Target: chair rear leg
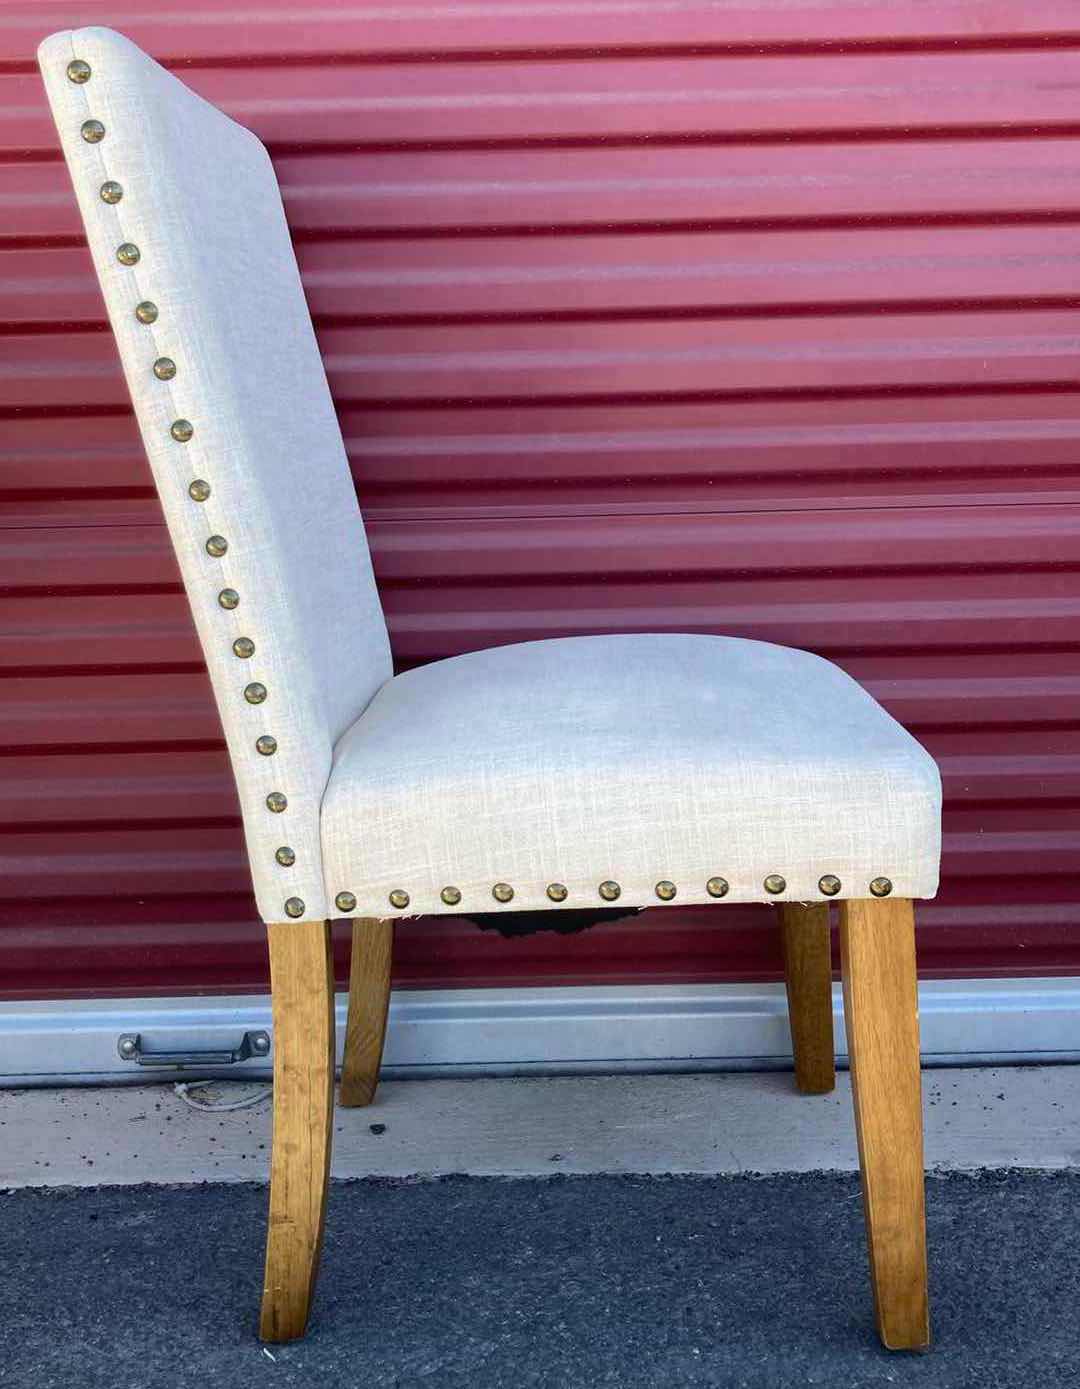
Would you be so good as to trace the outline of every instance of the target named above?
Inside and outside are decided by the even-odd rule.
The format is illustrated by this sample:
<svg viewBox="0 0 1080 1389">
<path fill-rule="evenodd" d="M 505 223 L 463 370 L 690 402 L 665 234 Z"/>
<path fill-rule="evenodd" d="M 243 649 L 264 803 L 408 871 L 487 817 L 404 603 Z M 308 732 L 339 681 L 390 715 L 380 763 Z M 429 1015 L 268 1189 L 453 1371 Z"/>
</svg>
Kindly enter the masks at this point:
<svg viewBox="0 0 1080 1389">
<path fill-rule="evenodd" d="M 268 925 L 274 1033 L 273 1131 L 269 1217 L 260 1337 L 275 1342 L 294 1340 L 305 1332 L 321 1252 L 331 1153 L 334 1069 L 334 994 L 329 922 L 287 922 Z"/>
<path fill-rule="evenodd" d="M 880 1338 L 888 1349 L 923 1349 L 929 1342 L 923 1143 L 913 905 L 908 899 L 851 900 L 841 903 L 841 946 L 845 1013 L 876 1319 Z"/>
<path fill-rule="evenodd" d="M 355 919 L 353 923 L 347 1027 L 339 1099 L 343 1107 L 360 1107 L 369 1105 L 375 1097 L 384 1046 L 389 1003 L 394 931 L 394 922 L 374 919 Z"/>
<path fill-rule="evenodd" d="M 785 969 L 785 978 L 797 1089 L 805 1094 L 822 1094 L 834 1089 L 835 1077 L 829 908 L 826 903 L 807 905 L 785 903 L 779 907 Z"/>
</svg>

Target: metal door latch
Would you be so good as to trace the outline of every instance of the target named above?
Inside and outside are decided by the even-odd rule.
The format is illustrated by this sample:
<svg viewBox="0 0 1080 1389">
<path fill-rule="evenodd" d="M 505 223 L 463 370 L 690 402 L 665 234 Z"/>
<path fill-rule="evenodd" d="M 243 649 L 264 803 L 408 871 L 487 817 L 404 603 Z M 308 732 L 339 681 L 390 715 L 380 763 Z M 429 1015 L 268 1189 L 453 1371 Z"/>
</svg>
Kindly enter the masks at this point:
<svg viewBox="0 0 1080 1389">
<path fill-rule="evenodd" d="M 123 1060 L 132 1061 L 141 1066 L 176 1068 L 222 1066 L 244 1061 L 256 1057 L 266 1057 L 270 1051 L 271 1039 L 267 1031 L 246 1031 L 238 1047 L 230 1050 L 176 1051 L 147 1051 L 143 1049 L 141 1035 L 137 1033 L 121 1034 L 118 1040 L 118 1053 Z"/>
</svg>

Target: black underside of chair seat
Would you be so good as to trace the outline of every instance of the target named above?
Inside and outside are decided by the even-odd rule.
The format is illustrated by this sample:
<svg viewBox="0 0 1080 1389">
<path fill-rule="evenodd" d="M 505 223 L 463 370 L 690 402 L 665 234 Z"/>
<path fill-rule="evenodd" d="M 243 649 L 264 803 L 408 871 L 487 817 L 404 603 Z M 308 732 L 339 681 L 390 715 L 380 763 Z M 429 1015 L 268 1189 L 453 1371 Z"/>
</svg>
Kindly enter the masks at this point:
<svg viewBox="0 0 1080 1389">
<path fill-rule="evenodd" d="M 559 934 L 576 934 L 603 922 L 609 922 L 637 914 L 638 908 L 604 909 L 523 911 L 519 912 L 470 913 L 468 918 L 484 930 L 494 930 L 505 938 L 516 938 L 550 930 Z"/>
</svg>

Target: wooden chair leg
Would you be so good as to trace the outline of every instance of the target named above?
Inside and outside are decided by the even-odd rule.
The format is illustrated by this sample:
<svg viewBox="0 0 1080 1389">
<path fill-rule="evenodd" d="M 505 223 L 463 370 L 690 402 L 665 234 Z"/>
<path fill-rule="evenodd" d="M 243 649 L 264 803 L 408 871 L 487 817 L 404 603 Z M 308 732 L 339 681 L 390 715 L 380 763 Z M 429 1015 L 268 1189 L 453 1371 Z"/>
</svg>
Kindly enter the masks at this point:
<svg viewBox="0 0 1080 1389">
<path fill-rule="evenodd" d="M 304 1335 L 317 1274 L 322 1242 L 332 1140 L 334 1064 L 334 994 L 329 922 L 287 922 L 268 925 L 274 1033 L 273 1133 L 268 1231 L 260 1335 L 265 1341 L 289 1341 Z"/>
<path fill-rule="evenodd" d="M 826 1093 L 834 1089 L 835 1078 L 829 909 L 826 903 L 807 905 L 789 903 L 779 907 L 785 969 L 785 978 L 797 1089 L 806 1094 Z"/>
<path fill-rule="evenodd" d="M 371 1104 L 376 1091 L 384 1046 L 389 1002 L 394 930 L 394 922 L 374 919 L 354 919 L 353 924 L 347 1025 L 339 1099 L 343 1107 L 361 1107 Z"/>
<path fill-rule="evenodd" d="M 923 1143 L 913 905 L 908 899 L 850 900 L 841 903 L 841 948 L 845 1014 L 876 1318 L 880 1338 L 888 1349 L 923 1349 L 929 1342 Z"/>
</svg>

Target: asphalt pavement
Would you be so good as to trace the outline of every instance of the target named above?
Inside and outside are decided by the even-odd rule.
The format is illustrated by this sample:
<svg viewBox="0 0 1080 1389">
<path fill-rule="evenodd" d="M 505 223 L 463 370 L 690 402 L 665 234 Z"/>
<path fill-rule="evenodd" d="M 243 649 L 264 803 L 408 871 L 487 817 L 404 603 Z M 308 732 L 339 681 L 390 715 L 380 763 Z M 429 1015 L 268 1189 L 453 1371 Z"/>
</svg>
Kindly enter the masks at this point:
<svg viewBox="0 0 1080 1389">
<path fill-rule="evenodd" d="M 928 1203 L 934 1348 L 925 1355 L 882 1351 L 874 1334 L 858 1179 L 848 1172 L 760 1176 L 371 1179 L 333 1184 L 323 1269 L 308 1338 L 293 1345 L 262 1347 L 255 1335 L 267 1190 L 258 1184 L 27 1189 L 0 1194 L 0 1384 L 25 1389 L 158 1389 L 323 1386 L 525 1389 L 529 1386 L 762 1386 L 896 1386 L 1047 1389 L 1080 1384 L 1080 1172 L 1011 1171 L 929 1177 Z"/>
</svg>

